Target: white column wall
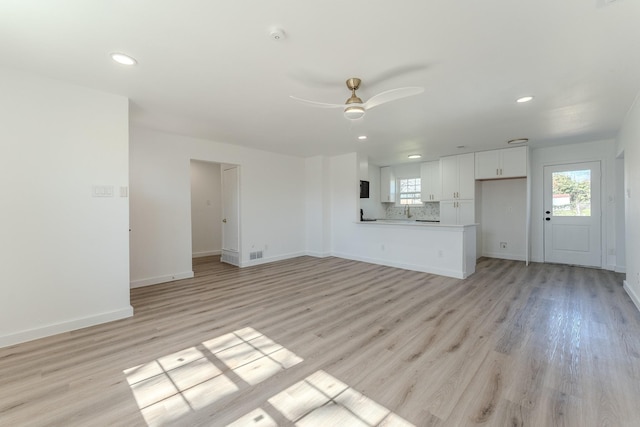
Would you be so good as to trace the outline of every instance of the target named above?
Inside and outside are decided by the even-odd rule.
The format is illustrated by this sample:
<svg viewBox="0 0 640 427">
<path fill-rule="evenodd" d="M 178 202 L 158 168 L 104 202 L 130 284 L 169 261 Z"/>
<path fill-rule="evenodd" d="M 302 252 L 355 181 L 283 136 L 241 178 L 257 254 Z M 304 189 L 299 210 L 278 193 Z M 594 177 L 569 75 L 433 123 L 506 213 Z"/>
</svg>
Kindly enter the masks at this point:
<svg viewBox="0 0 640 427">
<path fill-rule="evenodd" d="M 324 156 L 315 156 L 305 160 L 306 208 L 306 235 L 305 237 L 307 254 L 319 257 L 325 257 L 330 255 L 331 247 L 331 236 L 330 231 L 331 223 L 330 218 L 331 200 L 328 179 L 328 158 Z"/>
<path fill-rule="evenodd" d="M 625 262 L 626 273 L 625 288 L 640 310 L 640 195 L 640 139 L 640 102 L 638 97 L 628 114 L 618 136 L 617 143 L 617 154 L 624 154 L 625 235 L 626 263 Z"/>
<path fill-rule="evenodd" d="M 191 159 L 240 165 L 240 181 L 241 265 L 245 266 L 298 256 L 305 253 L 305 163 L 304 159 L 239 146 L 133 127 L 131 131 L 130 158 L 131 204 L 131 287 L 154 284 L 192 276 L 191 254 L 190 183 L 189 167 Z M 263 250 L 265 258 L 249 261 L 250 250 Z"/>
<path fill-rule="evenodd" d="M 0 260 L 3 274 L 0 301 L 0 347 L 130 316 L 134 313 L 129 302 L 128 197 L 120 197 L 120 187 L 128 188 L 128 102 L 126 98 L 0 68 L 0 193 L 4 197 L 0 214 Z M 92 186 L 112 186 L 114 197 L 92 197 Z"/>
</svg>

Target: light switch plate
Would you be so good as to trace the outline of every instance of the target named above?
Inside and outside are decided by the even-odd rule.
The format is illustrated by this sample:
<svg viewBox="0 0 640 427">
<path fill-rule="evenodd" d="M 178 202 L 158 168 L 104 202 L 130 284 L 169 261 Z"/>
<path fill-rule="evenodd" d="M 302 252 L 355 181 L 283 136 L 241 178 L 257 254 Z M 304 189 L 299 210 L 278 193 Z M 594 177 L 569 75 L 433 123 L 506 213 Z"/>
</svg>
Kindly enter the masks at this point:
<svg viewBox="0 0 640 427">
<path fill-rule="evenodd" d="M 112 186 L 95 185 L 93 186 L 92 187 L 92 197 L 113 197 L 114 193 L 114 187 Z"/>
</svg>

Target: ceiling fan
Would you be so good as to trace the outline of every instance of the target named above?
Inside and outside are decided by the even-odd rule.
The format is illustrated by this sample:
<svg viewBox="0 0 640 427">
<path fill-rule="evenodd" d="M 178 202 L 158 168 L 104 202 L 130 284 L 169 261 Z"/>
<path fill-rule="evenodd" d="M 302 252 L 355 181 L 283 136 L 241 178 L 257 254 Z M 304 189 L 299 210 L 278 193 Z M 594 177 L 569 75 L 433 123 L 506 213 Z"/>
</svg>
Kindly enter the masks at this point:
<svg viewBox="0 0 640 427">
<path fill-rule="evenodd" d="M 346 81 L 347 88 L 352 92 L 351 97 L 346 100 L 345 104 L 334 104 L 312 101 L 299 98 L 294 96 L 289 96 L 293 99 L 311 106 L 322 108 L 344 108 L 344 114 L 347 119 L 354 120 L 362 118 L 366 111 L 382 104 L 402 98 L 419 94 L 423 92 L 425 88 L 419 87 L 408 87 L 392 89 L 378 94 L 370 98 L 366 103 L 355 94 L 361 83 L 361 79 L 357 78 L 351 78 Z"/>
</svg>

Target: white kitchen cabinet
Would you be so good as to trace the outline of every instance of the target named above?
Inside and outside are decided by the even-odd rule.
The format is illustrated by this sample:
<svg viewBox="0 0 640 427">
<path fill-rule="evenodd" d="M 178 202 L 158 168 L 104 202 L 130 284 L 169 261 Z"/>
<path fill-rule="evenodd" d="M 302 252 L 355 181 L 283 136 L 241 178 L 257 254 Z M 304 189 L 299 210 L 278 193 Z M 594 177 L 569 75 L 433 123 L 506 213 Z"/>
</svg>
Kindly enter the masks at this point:
<svg viewBox="0 0 640 427">
<path fill-rule="evenodd" d="M 421 164 L 421 200 L 424 202 L 434 202 L 440 200 L 441 187 L 440 180 L 440 161 L 433 161 L 431 162 L 426 162 Z"/>
<path fill-rule="evenodd" d="M 396 184 L 395 175 L 391 167 L 380 167 L 380 193 L 381 191 L 380 198 L 381 202 L 386 203 L 395 203 L 396 195 Z"/>
<path fill-rule="evenodd" d="M 470 225 L 475 223 L 475 205 L 474 200 L 467 199 L 465 200 L 449 200 L 440 202 L 440 223 L 443 224 Z"/>
<path fill-rule="evenodd" d="M 443 157 L 440 160 L 441 194 L 441 200 L 449 200 L 474 199 L 475 193 L 475 175 L 474 171 L 475 165 L 475 160 L 474 153 L 469 153 L 460 155 Z"/>
<path fill-rule="evenodd" d="M 495 179 L 521 177 L 527 177 L 527 147 L 519 147 L 505 149 L 479 152 L 475 153 L 475 179 Z"/>
</svg>

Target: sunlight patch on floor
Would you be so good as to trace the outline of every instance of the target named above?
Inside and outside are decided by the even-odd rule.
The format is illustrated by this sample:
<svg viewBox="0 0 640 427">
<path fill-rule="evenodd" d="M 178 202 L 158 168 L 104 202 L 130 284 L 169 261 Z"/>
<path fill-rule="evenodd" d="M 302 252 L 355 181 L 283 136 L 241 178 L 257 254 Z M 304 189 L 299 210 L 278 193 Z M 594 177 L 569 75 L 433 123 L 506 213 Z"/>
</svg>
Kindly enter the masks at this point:
<svg viewBox="0 0 640 427">
<path fill-rule="evenodd" d="M 269 399 L 268 403 L 288 420 L 298 426 L 303 427 L 356 426 L 370 427 L 379 426 L 416 427 L 394 413 L 323 371 L 320 370 Z M 271 427 L 278 425 L 261 407 L 234 422 L 231 426 Z"/>
<path fill-rule="evenodd" d="M 174 353 L 160 357 L 150 362 L 123 371 L 143 416 L 148 425 L 165 425 L 234 393 L 242 387 L 254 385 L 304 360 L 252 328 L 244 328 Z M 256 414 L 253 419 L 260 419 L 263 414 Z M 271 424 L 253 424 L 261 426 L 266 426 Z"/>
</svg>

